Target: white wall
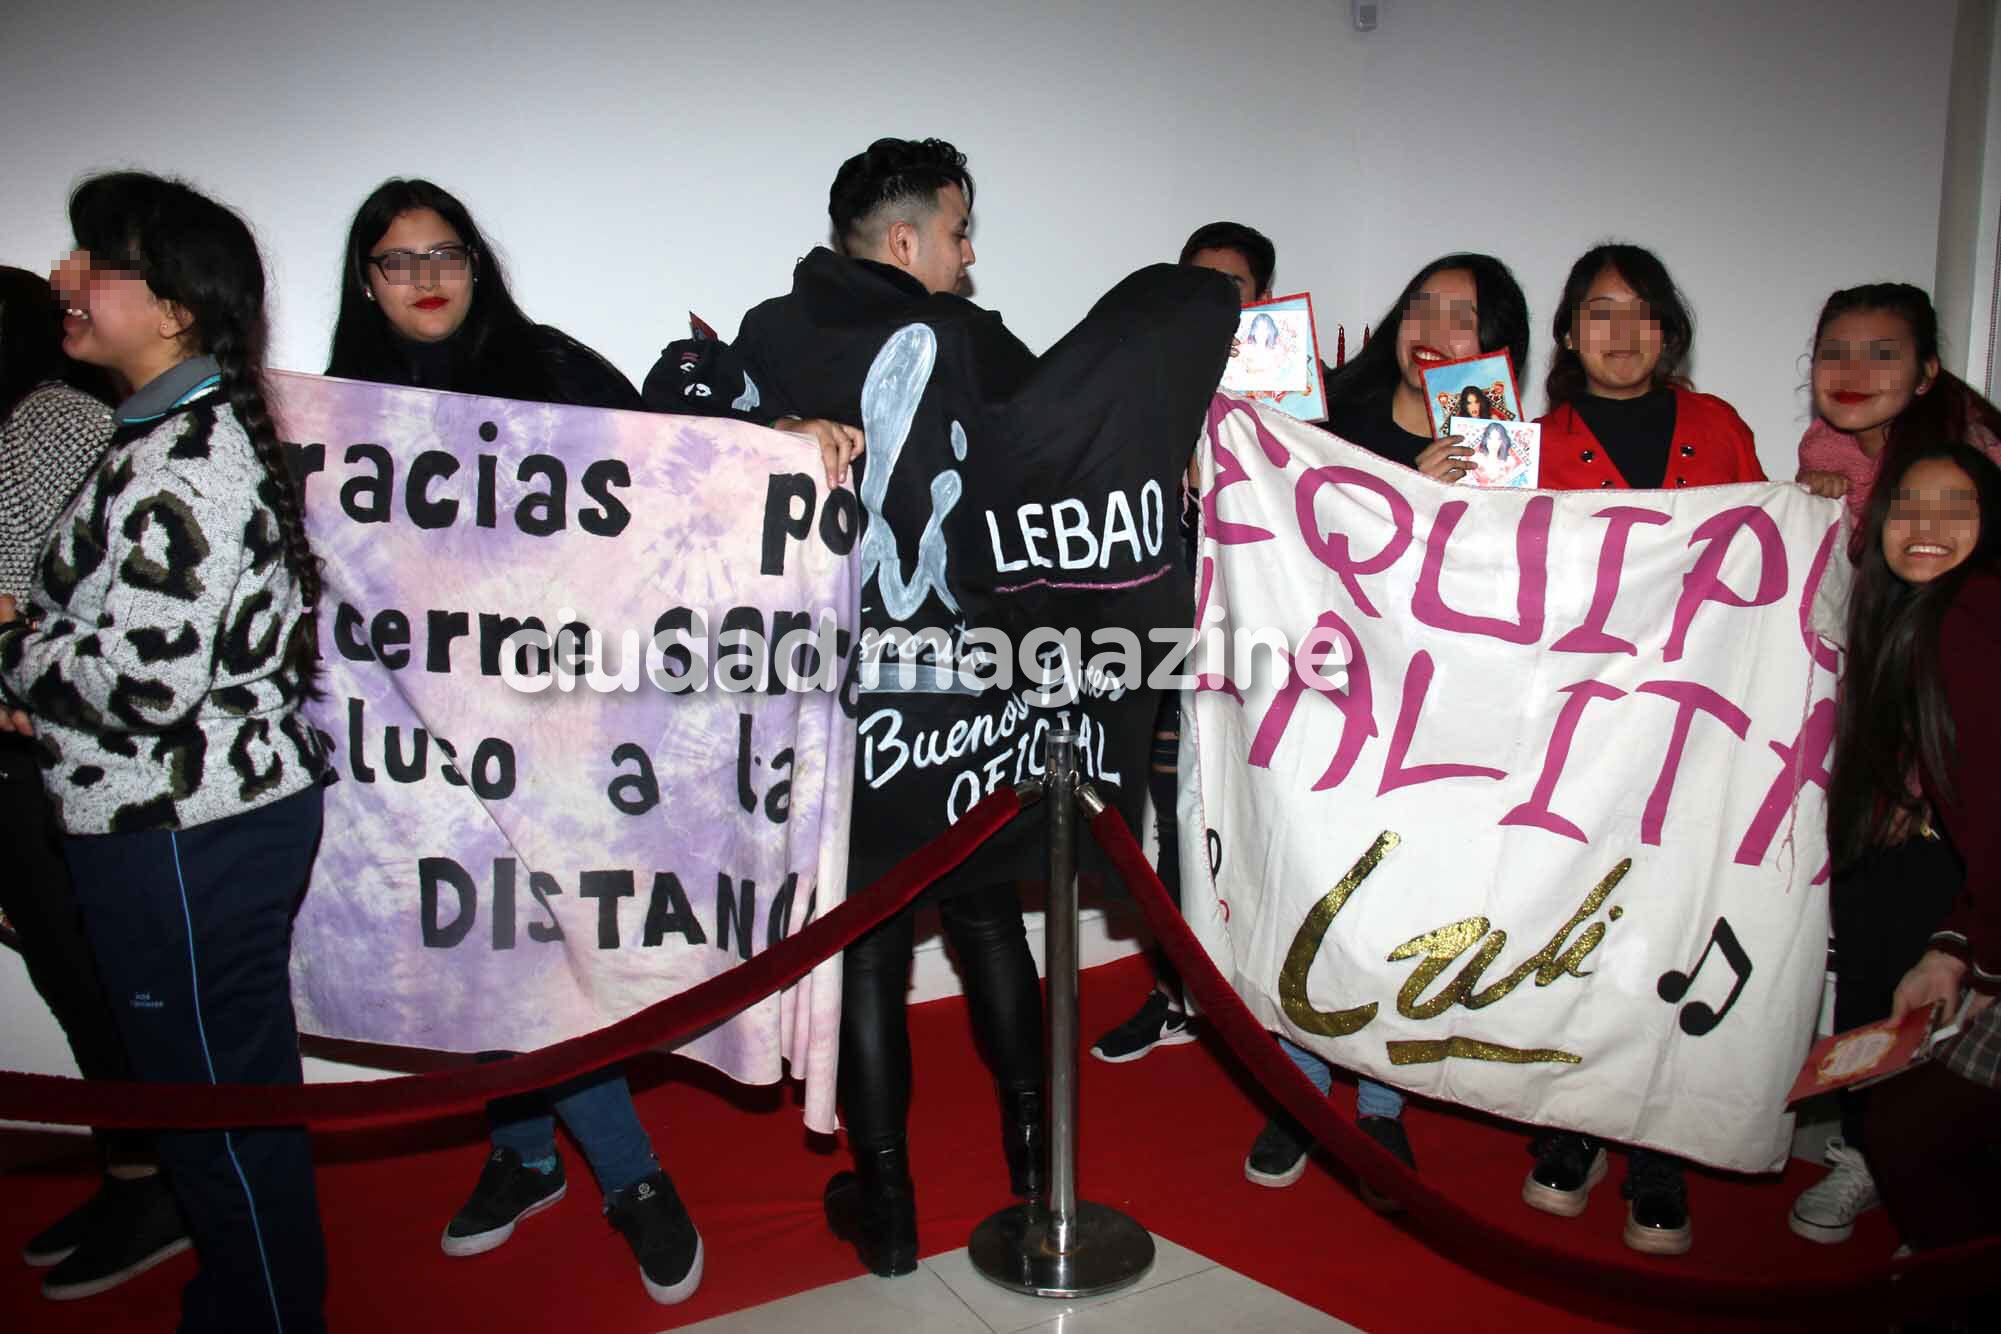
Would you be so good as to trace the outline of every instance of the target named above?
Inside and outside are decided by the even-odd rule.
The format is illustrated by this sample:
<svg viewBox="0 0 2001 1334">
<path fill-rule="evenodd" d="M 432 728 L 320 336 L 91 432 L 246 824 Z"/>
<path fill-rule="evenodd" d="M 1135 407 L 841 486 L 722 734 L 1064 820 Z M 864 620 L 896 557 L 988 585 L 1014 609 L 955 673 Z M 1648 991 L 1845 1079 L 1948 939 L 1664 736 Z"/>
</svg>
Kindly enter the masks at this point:
<svg viewBox="0 0 2001 1334">
<path fill-rule="evenodd" d="M 1451 247 L 1490 249 L 1517 268 L 1541 331 L 1570 260 L 1593 240 L 1615 235 L 1657 247 L 1697 307 L 1697 383 L 1734 401 L 1758 432 L 1769 469 L 1787 472 L 1804 411 L 1795 394 L 1813 311 L 1832 287 L 1875 278 L 1933 281 L 1955 9 L 1953 1 L 1540 0 L 1519 4 L 1384 0 L 1378 31 L 1360 36 L 1333 0 L 999 5 L 953 0 L 874 0 L 838 6 L 746 0 L 730 5 L 604 0 L 282 6 L 239 0 L 84 5 L 15 0 L 0 60 L 6 191 L 0 195 L 0 261 L 41 267 L 64 242 L 64 192 L 87 170 L 131 163 L 185 174 L 241 208 L 258 225 L 275 275 L 278 365 L 312 370 L 323 363 L 345 221 L 364 193 L 388 173 L 426 173 L 463 195 L 507 252 L 526 308 L 596 345 L 637 380 L 693 307 L 727 332 L 746 306 L 785 287 L 793 259 L 825 235 L 824 190 L 838 161 L 878 134 L 942 134 L 969 151 L 981 186 L 976 223 L 978 293 L 1037 348 L 1054 341 L 1116 277 L 1143 260 L 1169 256 L 1197 223 L 1230 215 L 1266 228 L 1280 244 L 1280 287 L 1314 289 L 1326 324 L 1373 321 L 1415 267 Z M 1539 336 L 1529 381 L 1548 367 Z"/>
<path fill-rule="evenodd" d="M 1562 0 L 1477 5 L 1385 0 L 1380 30 L 1367 38 L 1360 95 L 1377 128 L 1362 138 L 1356 206 L 1348 211 L 1365 311 L 1386 306 L 1415 267 L 1452 248 L 1486 249 L 1510 262 L 1529 297 L 1535 335 L 1526 398 L 1539 404 L 1550 353 L 1549 321 L 1569 265 L 1594 241 L 1615 237 L 1655 248 L 1691 302 L 1698 327 L 1692 368 L 1697 387 L 1729 399 L 1754 429 L 1768 474 L 1791 478 L 1806 417 L 1804 355 L 1818 307 L 1834 288 L 1885 278 L 1930 286 L 1935 267 L 1954 6 L 1951 0 L 1789 0 L 1752 4 L 1715 0 L 1645 3 Z"/>
<path fill-rule="evenodd" d="M 1378 31 L 1356 35 L 1341 0 L 999 4 L 954 0 L 858 0 L 847 3 L 488 0 L 484 3 L 275 5 L 266 0 L 94 3 L 10 0 L 0 34 L 0 261 L 42 269 L 65 244 L 64 196 L 83 173 L 128 164 L 185 175 L 243 210 L 259 230 L 274 277 L 277 366 L 323 366 L 345 224 L 363 195 L 388 174 L 427 174 L 462 195 L 503 247 L 526 309 L 599 347 L 637 381 L 695 308 L 727 333 L 747 306 L 786 287 L 793 259 L 824 237 L 826 188 L 839 161 L 880 134 L 946 136 L 969 152 L 977 179 L 977 293 L 1036 348 L 1054 342 L 1117 277 L 1143 261 L 1172 257 L 1193 226 L 1227 215 L 1261 226 L 1279 243 L 1281 290 L 1312 289 L 1331 354 L 1334 324 L 1373 321 L 1418 265 L 1451 248 L 1488 249 L 1512 263 L 1530 295 L 1537 332 L 1527 396 L 1546 369 L 1549 308 L 1574 255 L 1607 235 L 1657 247 L 1696 305 L 1698 384 L 1733 401 L 1756 429 L 1768 471 L 1788 476 L 1804 411 L 1795 393 L 1813 313 L 1832 287 L 1882 277 L 1930 283 L 1937 254 L 1954 0 L 1770 0 L 1540 0 L 1518 4 L 1383 0 Z M 61 1043 L 33 1019 L 0 1035 L 0 1066 L 60 1069 Z M 40 1015 L 16 963 L 0 958 L 0 1013 Z"/>
<path fill-rule="evenodd" d="M 1976 4 L 1985 11 L 1988 33 L 1984 59 L 1987 93 L 1978 162 L 1962 163 L 1958 154 L 1949 157 L 1948 172 L 1959 174 L 1957 193 L 1949 180 L 1947 208 L 1965 222 L 1964 210 L 1971 206 L 1977 213 L 1971 220 L 1972 261 L 1964 326 L 1943 328 L 1942 337 L 1963 345 L 1967 380 L 1992 398 L 2001 390 L 2001 358 L 1996 355 L 1994 332 L 2001 319 L 2001 227 L 2001 97 L 1993 94 L 1996 73 L 2001 71 L 2001 24 L 1994 23 L 1994 0 L 1964 0 L 1961 24 L 1962 42 L 1967 24 L 1965 5 Z M 1954 121 L 1962 119 L 1970 99 L 1961 96 L 1960 62 L 1965 53 L 1956 51 Z M 1941 250 L 1946 249 L 1948 228 L 1942 221 Z"/>
<path fill-rule="evenodd" d="M 1994 0 L 1958 0 L 1948 92 L 1948 115 L 1933 295 L 1941 330 L 1941 359 L 1946 369 L 1965 378 L 1974 353 L 1985 354 L 1985 330 L 1976 338 L 1975 323 L 1988 307 L 1975 283 L 1983 237 L 1982 213 L 1989 116 L 1988 100 L 1993 42 Z M 1974 384 L 1985 383 L 1984 366 L 1970 377 Z"/>
<path fill-rule="evenodd" d="M 1336 272 L 1347 242 L 1324 222 L 1354 169 L 1351 150 L 1322 148 L 1312 127 L 1346 120 L 1353 56 L 1344 18 L 1319 0 L 1233 7 L 1190 3 L 1019 6 L 880 0 L 859 5 L 503 0 L 475 5 L 360 2 L 308 7 L 224 0 L 108 7 L 32 1 L 7 19 L 0 69 L 0 125 L 45 127 L 32 143 L 8 130 L 0 250 L 8 262 L 44 265 L 64 239 L 63 197 L 77 175 L 130 162 L 185 174 L 243 210 L 259 227 L 280 295 L 275 361 L 302 370 L 323 367 L 346 222 L 364 194 L 388 174 L 426 174 L 461 195 L 507 253 L 525 309 L 592 342 L 637 380 L 694 308 L 727 333 L 747 306 L 788 286 L 793 261 L 827 234 L 826 190 L 840 161 L 879 135 L 946 136 L 970 154 L 979 189 L 975 236 L 979 292 L 1036 348 L 1055 341 L 1114 280 L 1142 262 L 1173 257 L 1190 229 L 1231 209 L 1269 220 L 1299 274 Z M 1235 150 L 1255 135 L 1274 83 L 1304 128 L 1280 172 Z M 80 12 L 99 24 L 79 35 Z"/>
</svg>

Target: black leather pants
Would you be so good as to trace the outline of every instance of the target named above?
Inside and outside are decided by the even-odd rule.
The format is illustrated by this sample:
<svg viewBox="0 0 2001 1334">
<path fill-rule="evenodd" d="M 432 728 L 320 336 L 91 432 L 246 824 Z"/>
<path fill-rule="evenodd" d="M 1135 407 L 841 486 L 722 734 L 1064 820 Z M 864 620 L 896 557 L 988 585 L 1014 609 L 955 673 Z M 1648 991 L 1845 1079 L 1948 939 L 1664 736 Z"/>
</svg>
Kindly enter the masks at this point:
<svg viewBox="0 0 2001 1334">
<path fill-rule="evenodd" d="M 845 955 L 839 1091 L 851 1145 L 857 1155 L 905 1142 L 911 1087 L 911 1059 L 907 1017 L 907 993 L 915 936 L 915 909 L 907 909 L 849 947 Z M 1038 1087 L 1044 1082 L 1042 996 L 1033 958 L 1028 948 L 1016 886 L 1006 882 L 954 895 L 939 902 L 944 932 L 956 956 L 975 1032 L 998 1084 L 1011 1090 Z"/>
</svg>

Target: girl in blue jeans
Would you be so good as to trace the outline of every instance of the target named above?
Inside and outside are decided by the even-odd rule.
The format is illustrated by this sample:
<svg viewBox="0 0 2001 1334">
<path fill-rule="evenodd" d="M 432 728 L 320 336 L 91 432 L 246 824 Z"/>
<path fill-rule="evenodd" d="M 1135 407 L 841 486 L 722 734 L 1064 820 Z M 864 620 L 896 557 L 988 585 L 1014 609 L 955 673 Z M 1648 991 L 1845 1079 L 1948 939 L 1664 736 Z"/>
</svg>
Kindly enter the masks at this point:
<svg viewBox="0 0 2001 1334">
<path fill-rule="evenodd" d="M 1283 1110 L 1266 1123 L 1245 1159 L 1246 1179 L 1263 1186 L 1280 1188 L 1292 1185 L 1302 1177 L 1313 1137 Z M 1362 1076 L 1358 1081 L 1357 1126 L 1407 1166 L 1417 1166 L 1401 1121 L 1406 1098 L 1400 1091 Z M 1277 1038 L 1282 1049 L 1323 1095 L 1331 1094 L 1332 1070 L 1326 1061 L 1283 1036 Z M 1396 1202 L 1358 1181 L 1358 1191 L 1365 1202 L 1382 1213 L 1398 1209 Z"/>
<path fill-rule="evenodd" d="M 639 411 L 640 396 L 618 371 L 587 347 L 555 329 L 532 323 L 510 296 L 502 266 L 461 201 L 424 180 L 389 180 L 370 194 L 352 221 L 341 274 L 341 301 L 327 374 L 345 378 L 530 401 Z M 666 1304 L 691 1297 L 702 1278 L 703 1251 L 698 1231 L 657 1159 L 634 1107 L 622 1068 L 614 1065 L 551 1088 L 491 1103 L 491 1150 L 473 1193 L 445 1228 L 440 1243 L 447 1256 L 471 1256 L 504 1244 L 520 1221 L 557 1203 L 568 1189 L 553 1126 L 559 1116 L 580 1144 L 604 1197 L 606 1218 L 631 1246 L 649 1297 Z"/>
</svg>

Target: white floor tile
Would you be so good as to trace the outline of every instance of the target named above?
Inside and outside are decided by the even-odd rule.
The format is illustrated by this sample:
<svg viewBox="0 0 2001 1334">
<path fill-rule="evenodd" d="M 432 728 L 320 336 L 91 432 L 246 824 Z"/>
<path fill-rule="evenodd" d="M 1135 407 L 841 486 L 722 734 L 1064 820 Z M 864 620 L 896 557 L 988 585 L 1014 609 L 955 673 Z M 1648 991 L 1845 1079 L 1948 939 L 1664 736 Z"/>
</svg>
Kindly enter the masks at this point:
<svg viewBox="0 0 2001 1334">
<path fill-rule="evenodd" d="M 884 1330 L 912 1334 L 988 1334 L 990 1330 L 938 1276 L 922 1267 L 916 1273 L 890 1280 L 866 1275 L 684 1327 L 678 1334 L 884 1334 Z"/>
<path fill-rule="evenodd" d="M 1106 1303 L 1033 1326 L 1027 1334 L 1362 1334 L 1357 1328 L 1314 1309 L 1231 1270 L 1212 1267 L 1175 1282 L 1119 1296 Z"/>
<path fill-rule="evenodd" d="M 975 1270 L 965 1249 L 933 1257 L 924 1263 L 997 1334 L 1006 1334 L 1047 1324 L 1053 1319 L 1113 1303 L 1216 1267 L 1210 1260 L 1157 1235 L 1155 1264 L 1134 1286 L 1103 1297 L 1073 1301 L 1021 1295 L 992 1283 Z"/>
</svg>

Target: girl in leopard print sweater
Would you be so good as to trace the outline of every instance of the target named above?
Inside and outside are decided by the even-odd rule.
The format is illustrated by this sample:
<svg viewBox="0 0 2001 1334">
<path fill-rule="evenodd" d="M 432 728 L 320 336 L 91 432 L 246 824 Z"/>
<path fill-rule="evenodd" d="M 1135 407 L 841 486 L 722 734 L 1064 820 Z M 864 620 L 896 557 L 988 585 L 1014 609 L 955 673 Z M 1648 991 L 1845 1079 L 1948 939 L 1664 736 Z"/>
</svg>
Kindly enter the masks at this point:
<svg viewBox="0 0 2001 1334">
<path fill-rule="evenodd" d="M 103 460 L 62 514 L 36 571 L 30 608 L 0 595 L 0 679 L 9 730 L 34 734 L 46 757 L 45 781 L 64 827 L 63 849 L 105 993 L 137 1078 L 154 1083 L 298 1084 L 302 1078 L 288 973 L 291 914 L 306 884 L 321 828 L 321 760 L 298 703 L 312 687 L 318 571 L 306 538 L 300 492 L 287 472 L 261 390 L 264 272 L 251 232 L 236 214 L 182 184 L 137 172 L 88 179 L 69 203 L 78 249 L 58 266 L 65 352 L 132 385 Z M 184 1299 L 182 1329 L 323 1331 L 325 1258 L 306 1134 L 299 1128 L 160 1133 L 157 1148 L 202 1264 Z"/>
</svg>

